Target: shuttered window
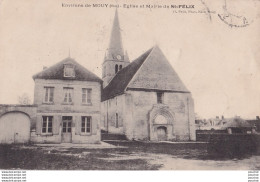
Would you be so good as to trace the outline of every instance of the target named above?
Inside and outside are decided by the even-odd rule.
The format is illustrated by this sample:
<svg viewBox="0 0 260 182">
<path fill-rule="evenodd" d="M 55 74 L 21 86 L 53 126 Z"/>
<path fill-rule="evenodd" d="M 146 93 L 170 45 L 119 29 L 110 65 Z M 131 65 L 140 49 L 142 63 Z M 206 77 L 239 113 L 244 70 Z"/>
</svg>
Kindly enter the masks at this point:
<svg viewBox="0 0 260 182">
<path fill-rule="evenodd" d="M 42 119 L 42 133 L 52 133 L 53 129 L 53 116 L 43 116 Z"/>
<path fill-rule="evenodd" d="M 92 125 L 91 121 L 91 117 L 87 116 L 83 116 L 82 118 L 81 127 L 81 132 L 84 133 L 91 133 L 91 125 Z"/>
<path fill-rule="evenodd" d="M 87 104 L 91 104 L 92 100 L 91 98 L 92 96 L 92 89 L 84 88 L 82 88 L 82 103 Z"/>
<path fill-rule="evenodd" d="M 52 103 L 54 100 L 53 96 L 54 98 L 54 87 L 44 87 L 45 93 L 44 98 L 44 102 L 47 103 Z"/>
<path fill-rule="evenodd" d="M 72 103 L 73 101 L 73 88 L 64 87 L 63 90 L 64 95 L 64 99 L 63 102 L 66 103 Z"/>
</svg>

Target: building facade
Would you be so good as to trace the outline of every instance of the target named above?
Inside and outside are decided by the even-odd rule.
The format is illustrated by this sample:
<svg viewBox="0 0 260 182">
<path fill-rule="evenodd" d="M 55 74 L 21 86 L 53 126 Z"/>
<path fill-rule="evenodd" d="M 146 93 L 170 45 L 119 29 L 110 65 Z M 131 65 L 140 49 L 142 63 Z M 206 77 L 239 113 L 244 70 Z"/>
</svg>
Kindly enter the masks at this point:
<svg viewBox="0 0 260 182">
<path fill-rule="evenodd" d="M 106 55 L 113 55 L 113 59 L 106 56 L 103 65 L 103 73 L 110 73 L 108 80 L 105 75 L 102 77 L 104 82 L 102 93 L 102 103 L 101 108 L 102 114 L 101 121 L 103 129 L 108 132 L 122 134 L 126 135 L 128 139 L 159 141 L 180 141 L 195 140 L 194 106 L 192 97 L 190 92 L 182 82 L 158 46 L 155 46 L 147 51 L 131 63 L 122 59 L 123 48 L 121 39 L 118 15 L 116 10 L 109 46 Z M 122 65 L 121 69 L 118 69 L 117 65 Z M 105 66 L 109 63 L 111 66 Z"/>
<path fill-rule="evenodd" d="M 62 61 L 52 66 L 33 76 L 35 84 L 34 95 L 34 102 L 32 106 L 13 106 L 5 107 L 3 114 L 0 118 L 0 123 L 6 125 L 2 127 L 0 125 L 0 130 L 10 126 L 11 130 L 10 135 L 2 134 L 1 139 L 1 143 L 21 143 L 25 142 L 44 143 L 96 143 L 100 142 L 100 131 L 99 126 L 100 118 L 101 88 L 102 80 L 79 64 L 71 58 L 67 58 Z M 21 127 L 13 127 L 17 125 Z M 8 112 L 10 109 L 12 113 Z"/>
</svg>

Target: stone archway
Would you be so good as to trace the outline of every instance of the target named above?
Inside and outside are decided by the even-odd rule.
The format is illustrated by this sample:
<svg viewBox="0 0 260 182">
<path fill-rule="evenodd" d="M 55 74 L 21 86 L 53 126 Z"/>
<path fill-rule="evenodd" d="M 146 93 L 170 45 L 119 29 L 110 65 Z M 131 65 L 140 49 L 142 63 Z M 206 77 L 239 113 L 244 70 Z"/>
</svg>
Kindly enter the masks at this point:
<svg viewBox="0 0 260 182">
<path fill-rule="evenodd" d="M 174 115 L 170 110 L 168 106 L 164 105 L 154 105 L 152 109 L 149 113 L 149 124 L 148 122 L 149 128 L 148 127 L 149 135 L 149 139 L 152 141 L 162 141 L 169 140 L 173 139 L 174 135 L 174 129 L 173 131 L 174 121 Z"/>
<path fill-rule="evenodd" d="M 167 119 L 165 118 L 166 117 L 160 114 L 156 115 L 156 116 L 154 120 L 154 123 L 157 124 L 163 124 L 163 125 L 168 123 Z"/>
</svg>

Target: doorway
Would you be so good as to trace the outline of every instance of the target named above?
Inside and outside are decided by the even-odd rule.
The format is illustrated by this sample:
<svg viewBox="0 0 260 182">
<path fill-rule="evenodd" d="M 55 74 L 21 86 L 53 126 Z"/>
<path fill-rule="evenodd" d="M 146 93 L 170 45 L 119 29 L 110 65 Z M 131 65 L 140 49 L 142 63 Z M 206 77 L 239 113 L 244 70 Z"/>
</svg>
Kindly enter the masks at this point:
<svg viewBox="0 0 260 182">
<path fill-rule="evenodd" d="M 167 128 L 163 126 L 161 126 L 157 128 L 157 135 L 158 141 L 166 141 L 167 139 Z"/>
<path fill-rule="evenodd" d="M 21 112 L 9 112 L 0 117 L 0 143 L 25 143 L 29 141 L 30 139 L 30 118 L 25 114 Z"/>
<path fill-rule="evenodd" d="M 72 130 L 71 132 L 72 128 L 71 130 L 72 126 L 72 116 L 63 116 L 62 119 L 62 143 L 71 143 L 72 141 Z"/>
</svg>

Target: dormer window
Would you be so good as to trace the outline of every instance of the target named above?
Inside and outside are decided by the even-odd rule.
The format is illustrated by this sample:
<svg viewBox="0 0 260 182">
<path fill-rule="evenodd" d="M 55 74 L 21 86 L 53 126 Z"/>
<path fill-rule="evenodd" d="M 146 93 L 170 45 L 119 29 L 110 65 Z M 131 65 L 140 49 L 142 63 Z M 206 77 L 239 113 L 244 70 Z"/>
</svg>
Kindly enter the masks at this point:
<svg viewBox="0 0 260 182">
<path fill-rule="evenodd" d="M 64 77 L 75 77 L 75 66 L 72 64 L 64 64 Z"/>
</svg>

